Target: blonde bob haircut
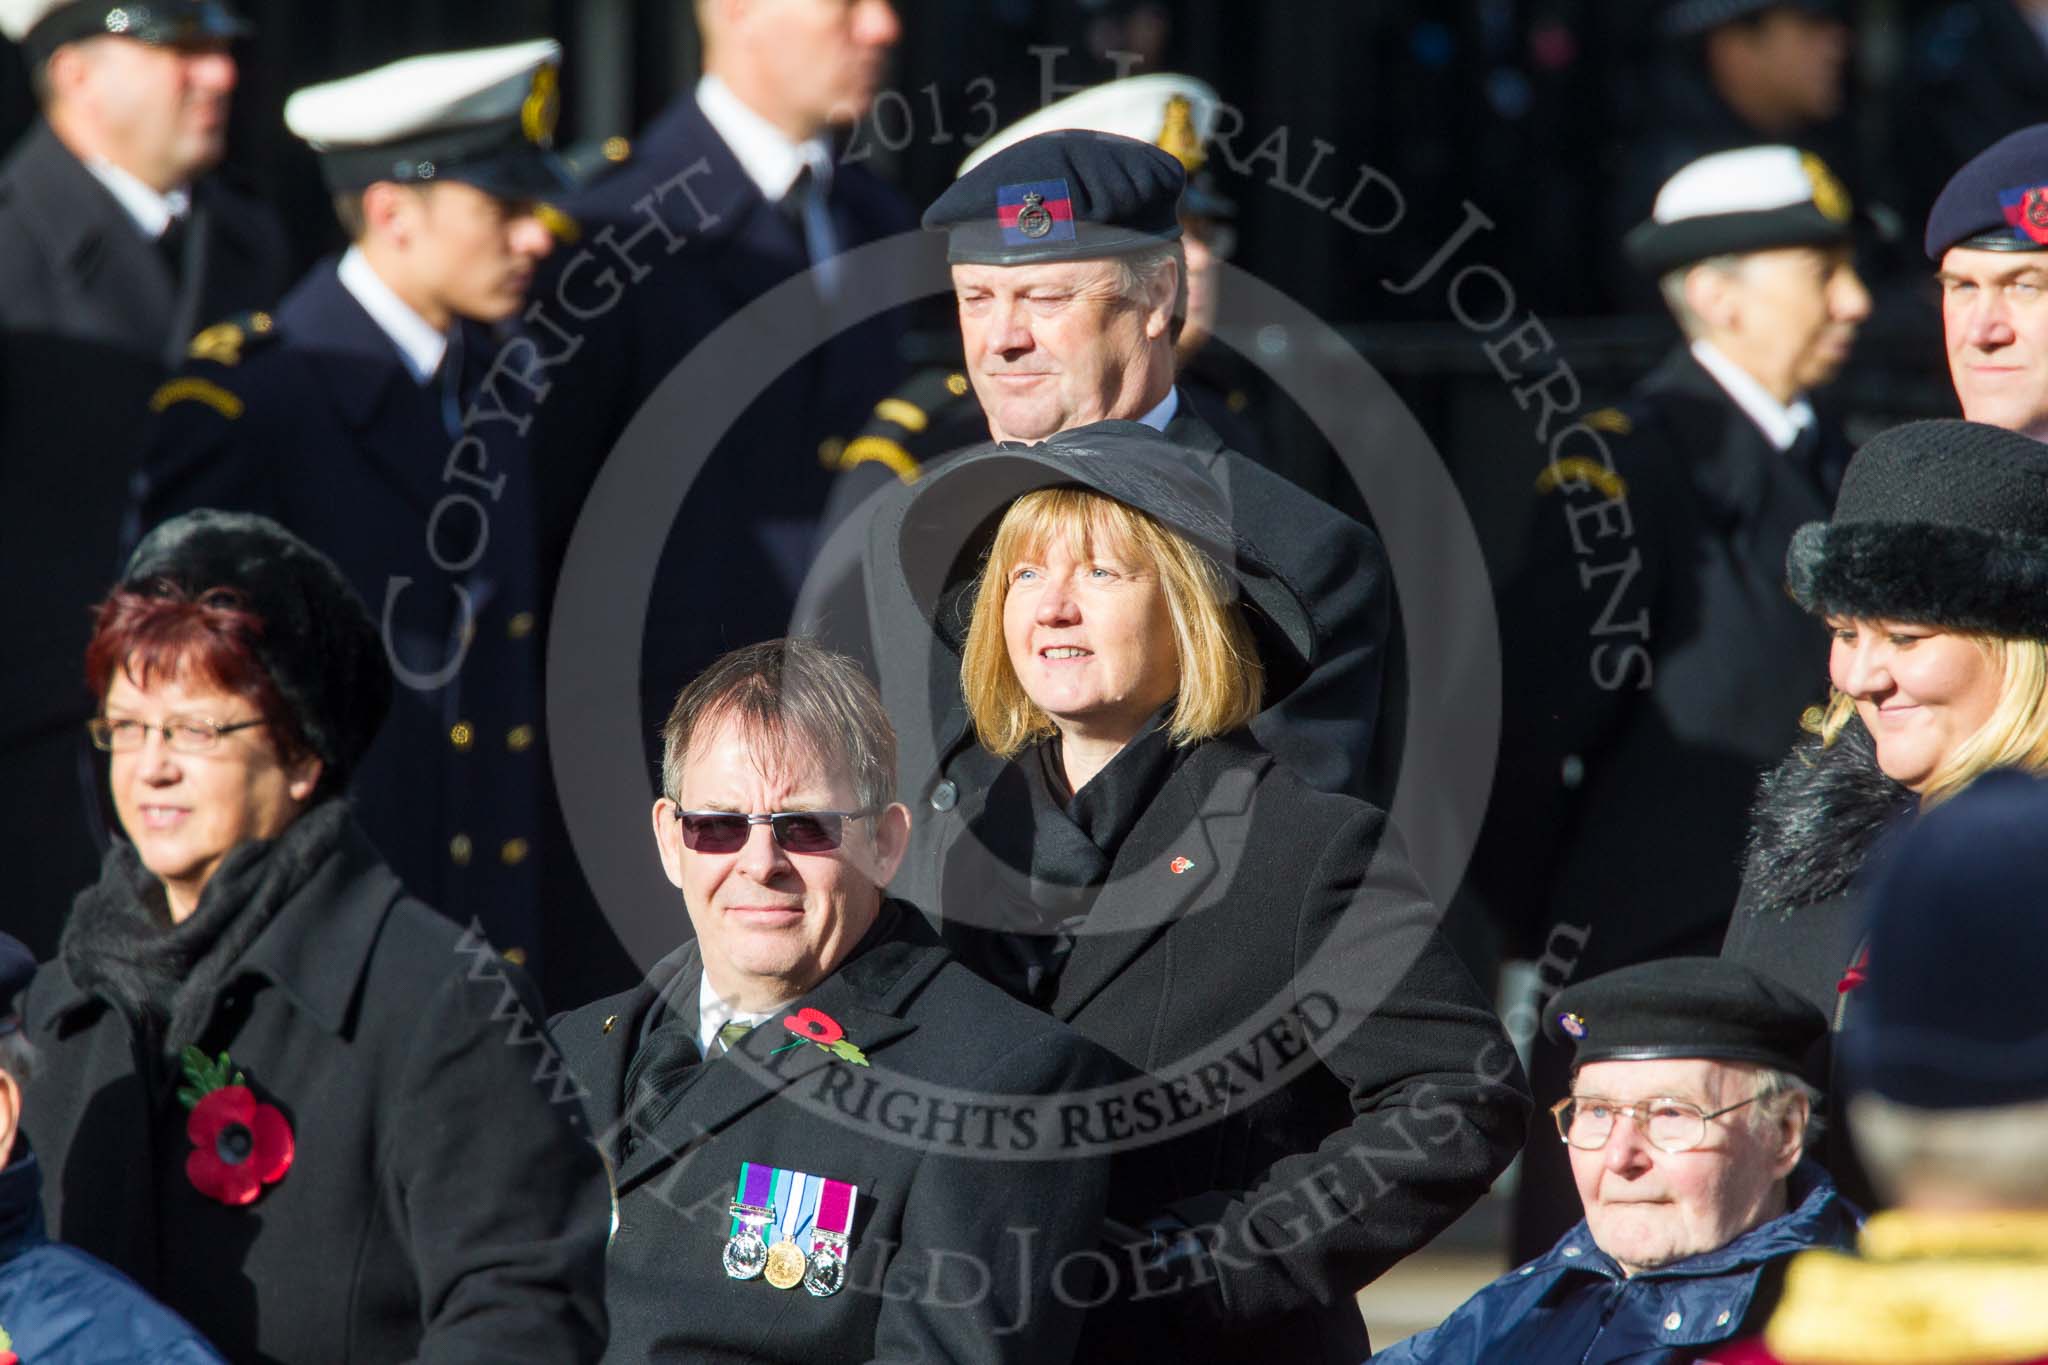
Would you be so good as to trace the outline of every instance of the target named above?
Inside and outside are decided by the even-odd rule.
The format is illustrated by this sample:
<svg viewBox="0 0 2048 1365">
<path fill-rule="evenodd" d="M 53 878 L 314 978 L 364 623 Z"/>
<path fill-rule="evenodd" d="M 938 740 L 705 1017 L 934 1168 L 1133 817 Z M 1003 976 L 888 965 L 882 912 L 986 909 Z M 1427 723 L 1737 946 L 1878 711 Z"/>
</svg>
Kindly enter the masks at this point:
<svg viewBox="0 0 2048 1365">
<path fill-rule="evenodd" d="M 1936 769 L 1919 795 L 1923 810 L 1958 794 L 1986 772 L 2009 767 L 2048 776 L 2048 641 L 1960 631 L 1955 634 L 1981 650 L 2001 678 L 2000 695 L 1989 718 Z M 1826 706 L 1811 708 L 1801 720 L 1806 729 L 1821 736 L 1824 744 L 1832 745 L 1855 711 L 1853 697 L 1834 690 Z"/>
<path fill-rule="evenodd" d="M 1011 758 L 1029 744 L 1057 733 L 1051 717 L 1028 698 L 1009 659 L 1002 617 L 1012 568 L 1058 542 L 1085 563 L 1097 545 L 1148 564 L 1157 574 L 1166 597 L 1175 641 L 1179 680 L 1168 728 L 1173 744 L 1182 747 L 1242 728 L 1261 710 L 1265 674 L 1231 578 L 1212 557 L 1145 512 L 1084 488 L 1061 487 L 1032 491 L 1017 499 L 1005 513 L 986 557 L 976 589 L 961 670 L 964 699 L 982 745 L 998 757 Z"/>
</svg>

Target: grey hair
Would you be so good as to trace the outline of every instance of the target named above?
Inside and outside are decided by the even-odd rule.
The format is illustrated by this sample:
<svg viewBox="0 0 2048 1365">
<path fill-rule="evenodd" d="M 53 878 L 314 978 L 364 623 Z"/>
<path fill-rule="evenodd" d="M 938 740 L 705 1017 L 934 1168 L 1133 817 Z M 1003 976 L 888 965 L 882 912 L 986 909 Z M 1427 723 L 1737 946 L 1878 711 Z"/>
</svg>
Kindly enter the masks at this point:
<svg viewBox="0 0 2048 1365">
<path fill-rule="evenodd" d="M 2024 1208 L 2048 1205 L 2048 1101 L 1979 1109 L 1929 1110 L 1903 1105 L 1867 1091 L 1851 1100 L 1850 1111 L 1857 1150 L 1877 1187 L 1892 1201 L 1907 1197 L 1916 1188 L 1967 1192 L 2001 1208 Z"/>
<path fill-rule="evenodd" d="M 1705 334 L 1706 324 L 1686 298 L 1685 284 L 1693 270 L 1708 269 L 1731 275 L 1739 274 L 1744 260 L 1741 254 L 1721 254 L 1672 269 L 1659 278 L 1659 290 L 1686 340 L 1696 340 Z"/>
<path fill-rule="evenodd" d="M 19 1085 L 25 1086 L 33 1079 L 37 1065 L 36 1050 L 19 1027 L 0 1034 L 0 1068 Z M 0 1151 L 0 1159 L 4 1159 L 5 1153 Z"/>
<path fill-rule="evenodd" d="M 1820 1112 L 1822 1097 L 1818 1089 L 1796 1076 L 1783 1070 L 1759 1067 L 1757 1071 L 1751 1121 L 1754 1132 L 1765 1134 L 1782 1122 L 1793 1107 L 1793 1097 L 1804 1097 L 1806 1101 L 1806 1117 L 1801 1136 L 1801 1152 L 1811 1151 L 1824 1130 L 1825 1124 Z"/>
<path fill-rule="evenodd" d="M 681 691 L 663 728 L 663 794 L 677 801 L 693 741 L 722 723 L 733 721 L 750 741 L 763 742 L 787 758 L 815 760 L 827 774 L 848 773 L 862 807 L 885 807 L 895 800 L 896 735 L 874 686 L 852 659 L 802 637 L 764 641 L 724 654 Z"/>
<path fill-rule="evenodd" d="M 1184 322 L 1187 309 L 1188 275 L 1184 244 L 1176 239 L 1110 258 L 1117 269 L 1119 293 L 1128 301 L 1139 306 L 1150 306 L 1153 287 L 1170 262 L 1178 267 L 1177 286 L 1167 340 L 1177 342 Z"/>
</svg>

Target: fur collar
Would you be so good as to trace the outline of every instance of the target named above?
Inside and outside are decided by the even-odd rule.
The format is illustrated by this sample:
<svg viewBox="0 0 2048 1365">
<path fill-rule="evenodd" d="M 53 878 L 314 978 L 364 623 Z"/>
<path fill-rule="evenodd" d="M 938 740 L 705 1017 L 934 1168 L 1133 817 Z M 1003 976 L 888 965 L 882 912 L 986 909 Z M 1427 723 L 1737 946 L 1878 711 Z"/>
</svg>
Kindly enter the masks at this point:
<svg viewBox="0 0 2048 1365">
<path fill-rule="evenodd" d="M 247 841 L 234 849 L 207 882 L 194 913 L 181 923 L 171 922 L 161 882 L 143 867 L 133 845 L 118 840 L 106 853 L 99 882 L 78 895 L 62 936 L 60 955 L 76 986 L 112 1004 L 171 1058 L 199 1039 L 210 1022 L 216 997 L 250 946 L 338 847 L 349 825 L 350 809 L 346 800 L 330 798 L 304 813 L 273 841 Z"/>
<path fill-rule="evenodd" d="M 1897 819 L 1917 808 L 1917 797 L 1879 770 L 1873 741 L 1859 718 L 1852 717 L 1832 745 L 1824 745 L 1818 735 L 1805 735 L 1786 758 L 1763 779 L 1753 814 L 1744 878 L 1746 913 L 1777 919 L 1845 892 L 1886 829 Z"/>
</svg>

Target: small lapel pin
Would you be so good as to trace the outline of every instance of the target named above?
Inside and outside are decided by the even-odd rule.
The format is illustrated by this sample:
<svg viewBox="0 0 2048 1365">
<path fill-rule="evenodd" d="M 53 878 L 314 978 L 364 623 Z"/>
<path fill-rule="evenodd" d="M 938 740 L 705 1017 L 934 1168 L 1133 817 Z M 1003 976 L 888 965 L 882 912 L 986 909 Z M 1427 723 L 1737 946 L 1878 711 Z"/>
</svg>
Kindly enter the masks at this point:
<svg viewBox="0 0 2048 1365">
<path fill-rule="evenodd" d="M 1558 1016 L 1559 1025 L 1564 1032 L 1575 1039 L 1583 1039 L 1587 1033 L 1586 1023 L 1582 1017 L 1574 1013 L 1563 1013 Z"/>
<path fill-rule="evenodd" d="M 603 1022 L 601 1031 L 605 1034 L 609 1034 L 612 1030 L 617 1022 L 618 1016 L 615 1014 L 607 1017 Z"/>
<path fill-rule="evenodd" d="M 1170 863 L 1170 871 L 1176 875 L 1183 874 L 1194 866 L 1193 861 L 1185 856 L 1177 856 Z"/>
</svg>

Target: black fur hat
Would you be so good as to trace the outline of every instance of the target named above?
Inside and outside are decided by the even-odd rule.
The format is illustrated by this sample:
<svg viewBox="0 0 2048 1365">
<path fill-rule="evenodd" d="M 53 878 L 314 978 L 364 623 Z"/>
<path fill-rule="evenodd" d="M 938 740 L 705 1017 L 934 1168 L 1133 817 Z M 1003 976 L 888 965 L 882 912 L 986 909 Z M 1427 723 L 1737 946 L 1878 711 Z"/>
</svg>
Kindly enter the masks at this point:
<svg viewBox="0 0 2048 1365">
<path fill-rule="evenodd" d="M 1788 585 L 1797 602 L 1814 614 L 1886 618 L 2021 638 L 2048 639 L 2048 446 L 2020 434 L 1979 423 L 1950 419 L 1912 423 L 1884 432 L 1863 447 L 1848 466 L 1831 521 L 1805 524 L 1794 535 L 1787 556 Z"/>
<path fill-rule="evenodd" d="M 363 601 L 332 561 L 276 522 L 255 514 L 198 509 L 162 523 L 138 545 L 123 576 L 122 589 L 147 594 L 167 579 L 194 595 L 220 588 L 234 589 L 264 625 L 255 652 L 325 768 L 322 786 L 336 787 L 345 782 L 380 727 L 391 700 L 392 676 L 378 632 Z"/>
</svg>

